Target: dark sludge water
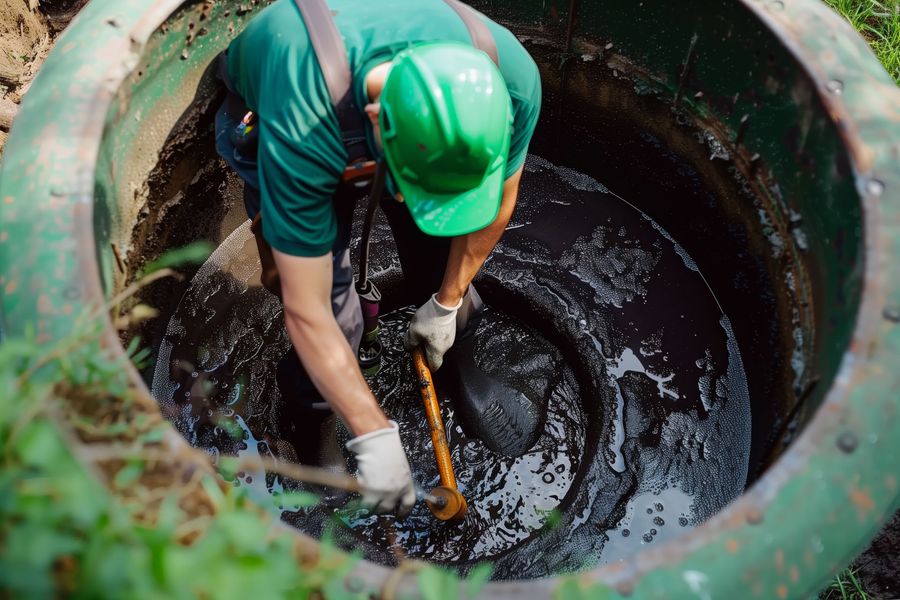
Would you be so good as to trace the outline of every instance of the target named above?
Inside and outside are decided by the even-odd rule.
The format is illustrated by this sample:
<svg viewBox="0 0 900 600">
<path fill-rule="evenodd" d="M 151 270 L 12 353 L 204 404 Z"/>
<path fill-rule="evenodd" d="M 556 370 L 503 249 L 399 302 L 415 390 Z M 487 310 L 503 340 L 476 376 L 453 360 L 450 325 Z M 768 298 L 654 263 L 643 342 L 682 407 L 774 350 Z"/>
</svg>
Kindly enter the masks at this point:
<svg viewBox="0 0 900 600">
<path fill-rule="evenodd" d="M 479 562 L 493 563 L 495 580 L 536 578 L 617 561 L 673 538 L 711 516 L 739 494 L 745 485 L 750 441 L 750 403 L 740 353 L 729 322 L 692 259 L 658 224 L 591 178 L 530 155 L 519 205 L 506 233 L 476 282 L 489 307 L 476 335 L 475 358 L 481 368 L 538 397 L 548 398 L 546 420 L 534 446 L 516 458 L 494 454 L 479 439 L 468 439 L 454 417 L 452 396 L 441 385 L 439 395 L 459 486 L 470 506 L 464 522 L 457 526 L 437 522 L 421 502 L 406 519 L 369 515 L 340 494 L 327 494 L 317 507 L 281 511 L 283 520 L 315 536 L 329 529 L 340 546 L 361 549 L 366 558 L 389 565 L 406 555 L 448 565 L 463 573 Z M 285 409 L 274 381 L 274 366 L 289 346 L 279 302 L 259 286 L 255 246 L 247 226 L 237 229 L 201 268 L 170 321 L 154 375 L 153 392 L 169 417 L 190 442 L 216 456 L 255 453 L 296 461 L 285 425 Z M 440 484 L 431 443 L 410 360 L 401 343 L 413 306 L 382 315 L 383 363 L 369 383 L 388 415 L 398 421 L 417 484 L 424 490 Z M 396 280 L 400 269 L 383 219 L 374 230 L 373 272 L 379 280 Z M 238 473 L 234 485 L 247 486 L 257 499 L 274 492 L 307 488 L 269 473 Z M 347 431 L 338 427 L 337 442 L 347 441 Z"/>
</svg>

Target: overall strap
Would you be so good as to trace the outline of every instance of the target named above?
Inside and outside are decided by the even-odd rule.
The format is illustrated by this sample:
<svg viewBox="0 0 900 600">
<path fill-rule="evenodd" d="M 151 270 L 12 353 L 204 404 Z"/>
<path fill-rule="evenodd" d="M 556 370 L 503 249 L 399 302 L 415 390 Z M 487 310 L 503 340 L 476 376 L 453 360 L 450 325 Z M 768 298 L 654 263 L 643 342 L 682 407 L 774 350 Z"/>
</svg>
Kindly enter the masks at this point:
<svg viewBox="0 0 900 600">
<path fill-rule="evenodd" d="M 294 0 L 307 27 L 309 37 L 324 77 L 348 151 L 353 143 L 365 143 L 364 121 L 355 105 L 351 88 L 352 78 L 345 45 L 332 17 L 331 11 L 324 0 Z"/>
<path fill-rule="evenodd" d="M 374 162 L 367 159 L 367 154 L 364 119 L 355 105 L 351 88 L 352 78 L 345 45 L 333 19 L 331 11 L 324 0 L 294 0 L 306 25 L 309 37 L 323 74 L 342 134 L 343 142 L 348 152 L 350 163 L 345 171 L 344 180 L 369 179 L 374 171 Z M 483 51 L 499 66 L 498 52 L 494 38 L 478 12 L 458 0 L 444 0 L 458 15 L 467 27 L 473 46 Z"/>
<path fill-rule="evenodd" d="M 459 16 L 467 27 L 472 42 L 474 47 L 485 52 L 499 68 L 499 57 L 495 41 L 493 36 L 477 11 L 469 6 L 458 0 L 444 0 Z"/>
</svg>

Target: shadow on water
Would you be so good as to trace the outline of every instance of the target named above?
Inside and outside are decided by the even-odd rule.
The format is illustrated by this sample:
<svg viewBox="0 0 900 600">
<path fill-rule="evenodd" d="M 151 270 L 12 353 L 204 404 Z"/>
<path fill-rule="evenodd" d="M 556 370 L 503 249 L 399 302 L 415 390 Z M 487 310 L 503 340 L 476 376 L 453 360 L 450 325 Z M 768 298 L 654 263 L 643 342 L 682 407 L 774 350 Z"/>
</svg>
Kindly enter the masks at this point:
<svg viewBox="0 0 900 600">
<path fill-rule="evenodd" d="M 392 565 L 401 554 L 450 565 L 464 572 L 476 562 L 490 560 L 496 578 L 534 578 L 617 560 L 672 537 L 708 518 L 741 492 L 746 482 L 750 441 L 750 403 L 742 361 L 731 325 L 690 256 L 658 224 L 591 178 L 531 155 L 519 205 L 505 235 L 476 282 L 490 308 L 476 333 L 475 359 L 484 370 L 512 379 L 536 396 L 550 395 L 545 425 L 534 446 L 516 459 L 494 454 L 480 440 L 467 438 L 453 413 L 450 386 L 442 385 L 439 392 L 457 477 L 470 506 L 466 519 L 458 528 L 437 522 L 422 504 L 405 520 L 365 514 L 333 496 L 315 508 L 283 513 L 284 520 L 316 536 L 334 522 L 337 543 L 362 549 L 367 558 Z M 197 274 L 170 321 L 153 382 L 153 393 L 188 440 L 215 455 L 254 452 L 292 460 L 273 368 L 288 346 L 279 302 L 257 286 L 258 261 L 247 225 L 236 230 Z M 400 307 L 382 316 L 383 368 L 369 383 L 387 413 L 399 423 L 417 483 L 426 490 L 439 482 L 428 432 L 408 356 L 400 341 L 413 309 Z M 376 280 L 389 292 L 401 278 L 387 227 L 381 220 L 374 231 L 373 266 Z M 300 486 L 270 474 L 241 473 L 235 482 L 261 494 Z"/>
</svg>

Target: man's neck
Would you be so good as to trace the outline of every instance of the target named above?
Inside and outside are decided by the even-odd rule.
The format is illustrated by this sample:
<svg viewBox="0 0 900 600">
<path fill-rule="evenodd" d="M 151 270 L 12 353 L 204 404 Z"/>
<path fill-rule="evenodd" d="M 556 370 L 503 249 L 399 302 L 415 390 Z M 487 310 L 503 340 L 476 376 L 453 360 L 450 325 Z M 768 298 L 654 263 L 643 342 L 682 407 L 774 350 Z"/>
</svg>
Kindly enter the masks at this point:
<svg viewBox="0 0 900 600">
<path fill-rule="evenodd" d="M 373 67 L 365 76 L 365 82 L 367 98 L 371 102 L 377 102 L 383 88 L 391 63 L 389 62 L 384 62 Z"/>
</svg>

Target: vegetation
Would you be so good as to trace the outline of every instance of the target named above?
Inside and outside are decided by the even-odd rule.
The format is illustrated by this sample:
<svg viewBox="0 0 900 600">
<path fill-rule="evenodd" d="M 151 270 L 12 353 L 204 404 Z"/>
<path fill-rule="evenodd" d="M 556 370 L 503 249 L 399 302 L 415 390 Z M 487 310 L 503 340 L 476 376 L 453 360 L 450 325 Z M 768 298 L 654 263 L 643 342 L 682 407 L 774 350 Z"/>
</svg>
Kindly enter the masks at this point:
<svg viewBox="0 0 900 600">
<path fill-rule="evenodd" d="M 857 575 L 856 569 L 848 568 L 836 577 L 829 587 L 824 590 L 820 597 L 823 600 L 868 600 L 872 597 L 863 589 L 863 585 Z"/>
<path fill-rule="evenodd" d="M 223 486 L 215 473 L 202 473 L 185 486 L 160 490 L 153 448 L 160 447 L 168 426 L 141 410 L 142 400 L 128 385 L 125 367 L 111 358 L 100 342 L 99 320 L 95 314 L 80 319 L 70 337 L 48 347 L 33 335 L 3 340 L 0 346 L 0 598 L 191 598 L 242 599 L 263 593 L 266 598 L 304 598 L 314 595 L 337 600 L 368 597 L 368 590 L 348 591 L 344 577 L 357 559 L 337 551 L 325 540 L 314 560 L 271 516 L 247 501 L 242 489 Z M 825 0 L 865 37 L 890 74 L 900 84 L 900 2 L 896 0 Z M 428 600 L 474 596 L 490 575 L 489 567 L 477 568 L 465 583 L 449 572 L 428 566 L 417 571 L 421 594 Z M 853 568 L 840 574 L 821 595 L 826 600 L 865 600 L 869 598 Z M 573 579 L 562 584 L 557 595 L 561 598 L 602 598 L 609 592 L 600 586 L 583 588 Z M 198 257 L 190 250 L 166 257 L 152 268 L 161 268 Z M 279 497 L 279 503 L 306 504 L 308 496 Z M 89 411 L 104 418 L 90 421 L 83 417 Z M 132 347 L 131 360 L 145 359 Z"/>
<path fill-rule="evenodd" d="M 247 500 L 244 490 L 226 484 L 216 472 L 177 471 L 184 458 L 166 448 L 165 437 L 175 433 L 159 414 L 155 402 L 129 387 L 124 361 L 140 362 L 147 357 L 132 345 L 128 358 L 113 359 L 101 343 L 101 319 L 96 311 L 76 320 L 70 337 L 49 346 L 32 335 L 4 339 L 0 345 L 0 489 L 0 598 L 178 599 L 185 598 L 245 599 L 263 593 L 267 599 L 316 597 L 341 600 L 370 597 L 363 584 L 347 586 L 346 575 L 358 559 L 337 550 L 326 540 L 317 548 L 295 536 L 271 514 Z M 490 566 L 477 567 L 466 581 L 439 568 L 412 564 L 424 599 L 442 600 L 475 595 L 490 576 Z M 304 506 L 316 501 L 309 494 L 281 494 L 275 501 L 282 506 Z M 205 254 L 194 249 L 163 260 L 155 268 L 184 260 L 201 260 Z M 173 274 L 164 268 L 147 275 L 148 280 Z M 126 325 L 133 320 L 127 315 L 115 321 Z M 146 307 L 129 315 L 148 314 Z M 224 461 L 222 470 L 235 468 Z M 126 301 L 119 295 L 112 305 Z"/>
<path fill-rule="evenodd" d="M 848 20 L 852 25 L 869 43 L 873 51 L 896 82 L 900 85 L 900 0 L 823 0 Z"/>
</svg>

